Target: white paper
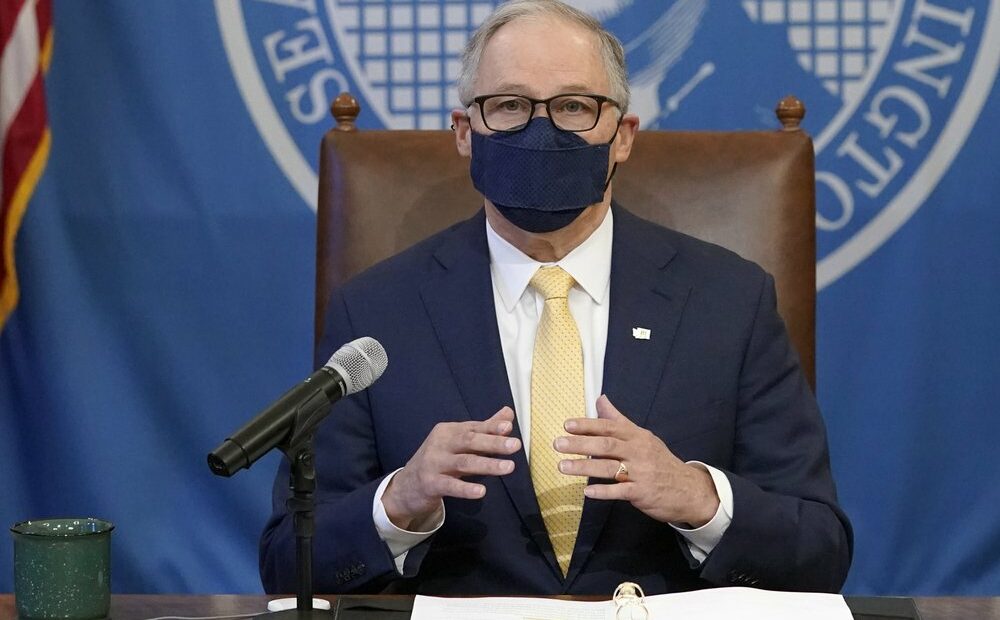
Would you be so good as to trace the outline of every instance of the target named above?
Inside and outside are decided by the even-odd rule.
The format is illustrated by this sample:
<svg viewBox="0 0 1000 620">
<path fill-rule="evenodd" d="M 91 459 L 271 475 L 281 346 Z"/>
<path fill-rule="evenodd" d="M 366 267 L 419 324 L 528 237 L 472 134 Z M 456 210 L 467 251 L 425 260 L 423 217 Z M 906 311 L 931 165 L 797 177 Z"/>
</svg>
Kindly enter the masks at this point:
<svg viewBox="0 0 1000 620">
<path fill-rule="evenodd" d="M 416 596 L 410 620 L 608 620 L 609 601 L 592 602 L 570 601 L 540 598 L 502 597 L 468 598 L 447 598 Z"/>
<path fill-rule="evenodd" d="M 649 620 L 667 619 L 672 620 L 789 620 L 852 620 L 853 616 L 841 595 L 770 591 L 748 588 L 716 588 L 683 593 L 649 596 L 644 600 Z M 417 596 L 415 600 L 411 620 L 615 620 L 616 607 L 613 601 L 588 602 L 519 597 L 449 598 Z M 625 613 L 620 618 L 638 618 L 642 616 Z"/>
<path fill-rule="evenodd" d="M 854 620 L 842 595 L 792 592 L 778 592 L 749 588 L 717 588 L 665 595 L 647 596 L 645 600 L 650 619 L 667 618 L 674 620 L 688 618 L 702 620 L 792 620 Z"/>
</svg>

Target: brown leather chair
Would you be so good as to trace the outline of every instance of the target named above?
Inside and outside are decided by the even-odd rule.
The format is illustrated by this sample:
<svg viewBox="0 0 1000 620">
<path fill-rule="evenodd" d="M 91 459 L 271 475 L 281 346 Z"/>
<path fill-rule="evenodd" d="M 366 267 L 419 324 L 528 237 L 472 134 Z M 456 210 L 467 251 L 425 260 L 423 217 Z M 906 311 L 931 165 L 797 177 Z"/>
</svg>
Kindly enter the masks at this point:
<svg viewBox="0 0 1000 620">
<path fill-rule="evenodd" d="M 815 386 L 814 360 L 815 300 L 815 232 L 814 157 L 812 140 L 799 126 L 806 110 L 799 100 L 787 96 L 775 109 L 784 129 L 770 132 L 697 132 L 639 131 L 630 159 L 618 169 L 614 182 L 614 198 L 633 213 L 671 228 L 723 246 L 761 265 L 775 277 L 779 308 L 810 383 Z M 336 287 L 369 266 L 476 212 L 483 199 L 473 188 L 468 171 L 469 161 L 457 155 L 451 131 L 357 131 L 354 122 L 361 110 L 352 96 L 343 93 L 331 107 L 339 125 L 325 134 L 321 147 L 318 214 L 316 339 L 319 343 L 328 297 Z"/>
</svg>

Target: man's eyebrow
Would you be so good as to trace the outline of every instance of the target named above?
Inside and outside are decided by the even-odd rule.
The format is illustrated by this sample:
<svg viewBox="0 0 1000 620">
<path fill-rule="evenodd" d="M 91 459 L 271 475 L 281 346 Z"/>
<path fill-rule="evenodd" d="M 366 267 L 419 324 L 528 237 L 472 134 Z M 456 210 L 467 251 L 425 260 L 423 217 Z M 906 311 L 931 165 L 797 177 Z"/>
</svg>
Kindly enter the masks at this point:
<svg viewBox="0 0 1000 620">
<path fill-rule="evenodd" d="M 558 93 L 589 93 L 595 91 L 592 87 L 582 84 L 567 84 L 569 85 L 564 85 L 559 89 Z"/>
<path fill-rule="evenodd" d="M 497 93 L 524 94 L 528 94 L 529 89 L 525 84 L 509 83 L 504 82 L 494 88 L 492 92 Z"/>
<path fill-rule="evenodd" d="M 510 83 L 501 83 L 494 88 L 490 93 L 483 94 L 517 94 L 531 96 L 535 96 L 536 93 L 532 93 L 530 88 L 524 84 Z M 593 89 L 587 85 L 579 84 L 564 84 L 554 91 L 554 95 L 569 93 L 590 93 Z"/>
</svg>

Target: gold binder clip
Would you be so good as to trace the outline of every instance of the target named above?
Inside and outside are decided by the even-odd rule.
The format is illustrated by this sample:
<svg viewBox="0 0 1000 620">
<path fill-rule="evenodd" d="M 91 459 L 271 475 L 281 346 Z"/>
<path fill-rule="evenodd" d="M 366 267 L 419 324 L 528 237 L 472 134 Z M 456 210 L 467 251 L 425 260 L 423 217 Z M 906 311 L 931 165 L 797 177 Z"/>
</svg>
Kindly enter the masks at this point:
<svg viewBox="0 0 1000 620">
<path fill-rule="evenodd" d="M 638 584 L 630 582 L 623 582 L 616 589 L 613 596 L 613 600 L 616 607 L 615 616 L 615 620 L 649 620 L 649 613 L 644 601 L 644 592 Z"/>
</svg>

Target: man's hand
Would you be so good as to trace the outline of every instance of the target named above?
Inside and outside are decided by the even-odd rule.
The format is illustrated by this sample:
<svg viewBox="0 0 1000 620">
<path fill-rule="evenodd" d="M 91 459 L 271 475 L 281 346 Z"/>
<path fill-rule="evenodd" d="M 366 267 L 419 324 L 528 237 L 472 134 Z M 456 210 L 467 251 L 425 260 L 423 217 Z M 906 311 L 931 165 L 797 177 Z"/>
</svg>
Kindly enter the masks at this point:
<svg viewBox="0 0 1000 620">
<path fill-rule="evenodd" d="M 656 435 L 634 424 L 614 407 L 603 394 L 597 401 L 598 419 L 578 418 L 567 420 L 565 427 L 571 436 L 556 438 L 554 448 L 564 454 L 590 456 L 590 459 L 570 459 L 559 462 L 560 471 L 564 474 L 613 479 L 622 462 L 628 469 L 628 480 L 622 483 L 588 485 L 584 492 L 587 497 L 605 500 L 625 500 L 649 516 L 660 521 L 700 527 L 712 519 L 720 504 L 711 475 L 701 468 L 686 464 L 677 458 Z"/>
<path fill-rule="evenodd" d="M 463 481 L 461 477 L 479 475 L 506 475 L 514 470 L 513 460 L 492 458 L 499 455 L 508 456 L 521 449 L 521 440 L 508 436 L 513 429 L 514 411 L 509 407 L 504 407 L 486 421 L 440 423 L 435 426 L 411 459 L 392 479 L 381 498 L 387 515 L 395 526 L 408 531 L 415 524 L 422 523 L 439 510 L 443 496 L 478 500 L 486 494 L 484 485 Z"/>
</svg>

